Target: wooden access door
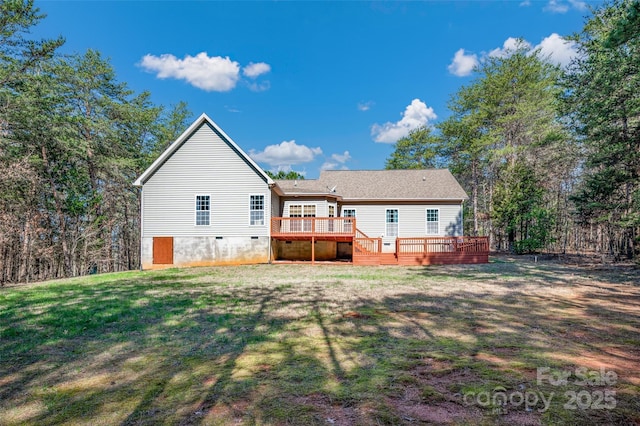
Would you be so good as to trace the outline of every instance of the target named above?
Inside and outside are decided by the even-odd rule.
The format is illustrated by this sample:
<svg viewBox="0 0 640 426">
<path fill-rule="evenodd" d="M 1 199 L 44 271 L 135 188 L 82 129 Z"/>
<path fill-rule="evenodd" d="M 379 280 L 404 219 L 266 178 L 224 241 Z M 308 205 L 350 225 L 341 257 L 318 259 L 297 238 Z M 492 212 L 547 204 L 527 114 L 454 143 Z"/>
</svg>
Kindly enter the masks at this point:
<svg viewBox="0 0 640 426">
<path fill-rule="evenodd" d="M 153 264 L 173 264 L 173 237 L 153 237 Z"/>
</svg>

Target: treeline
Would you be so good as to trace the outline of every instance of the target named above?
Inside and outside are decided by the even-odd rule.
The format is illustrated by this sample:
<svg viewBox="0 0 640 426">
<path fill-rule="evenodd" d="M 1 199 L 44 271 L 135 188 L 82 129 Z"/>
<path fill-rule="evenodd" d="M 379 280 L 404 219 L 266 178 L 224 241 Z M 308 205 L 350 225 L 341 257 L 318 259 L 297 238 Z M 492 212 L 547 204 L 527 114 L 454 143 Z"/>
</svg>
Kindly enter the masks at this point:
<svg viewBox="0 0 640 426">
<path fill-rule="evenodd" d="M 500 57 L 488 57 L 477 67 L 473 81 L 453 95 L 449 103 L 450 117 L 433 128 L 420 128 L 396 143 L 394 151 L 387 161 L 387 168 L 449 167 L 471 196 L 465 211 L 465 232 L 476 235 L 489 235 L 493 249 L 522 253 L 544 251 L 560 253 L 595 253 L 616 259 L 637 257 L 640 225 L 640 5 L 638 1 L 620 0 L 594 11 L 581 33 L 570 38 L 578 46 L 578 55 L 566 70 L 552 64 L 537 51 L 531 51 L 529 45 L 522 43 Z"/>
<path fill-rule="evenodd" d="M 449 167 L 471 196 L 465 211 L 465 230 L 470 234 L 490 236 L 493 248 L 523 253 L 547 250 L 557 252 L 595 252 L 616 258 L 637 256 L 640 219 L 640 7 L 638 1 L 620 0 L 594 11 L 581 33 L 572 37 L 580 52 L 569 68 L 562 71 L 523 44 L 502 57 L 489 57 L 477 68 L 475 79 L 452 96 L 449 105 L 451 116 L 433 128 L 420 128 L 397 142 L 395 151 L 387 162 L 387 168 Z M 28 31 L 44 18 L 30 0 L 0 0 L 0 284 L 132 269 L 139 266 L 140 194 L 131 184 L 163 149 L 180 135 L 191 115 L 183 103 L 168 109 L 152 103 L 148 92 L 135 93 L 119 80 L 108 60 L 93 50 L 72 56 L 58 53 L 65 40 L 30 40 Z"/>
<path fill-rule="evenodd" d="M 183 131 L 190 114 L 183 103 L 168 110 L 151 102 L 149 93 L 135 93 L 118 80 L 110 63 L 95 50 L 68 56 L 57 53 L 64 39 L 34 41 L 27 37 L 30 29 L 43 18 L 32 1 L 6 0 L 0 2 L 0 283 L 38 280 L 136 268 L 139 264 L 140 216 L 139 192 L 131 184 L 159 153 Z"/>
</svg>

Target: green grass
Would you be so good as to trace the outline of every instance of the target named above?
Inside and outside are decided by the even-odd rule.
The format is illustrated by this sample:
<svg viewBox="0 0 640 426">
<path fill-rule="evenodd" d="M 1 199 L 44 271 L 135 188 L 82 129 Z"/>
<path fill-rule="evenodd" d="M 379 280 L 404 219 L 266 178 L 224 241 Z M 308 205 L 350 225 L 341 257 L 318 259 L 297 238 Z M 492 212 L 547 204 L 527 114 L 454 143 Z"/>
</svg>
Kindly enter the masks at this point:
<svg viewBox="0 0 640 426">
<path fill-rule="evenodd" d="M 429 267 L 424 268 L 287 265 L 180 269 L 109 274 L 0 289 L 0 424 L 115 424 L 324 424 L 632 424 L 640 420 L 640 337 L 640 272 L 632 267 L 605 268 L 503 259 L 484 265 Z M 594 372 L 600 367 L 618 374 L 616 382 L 605 386 L 578 384 L 577 367 Z M 537 367 L 573 372 L 566 384 L 554 385 L 535 376 Z M 615 408 L 584 407 L 584 402 L 606 392 L 615 392 Z M 540 401 L 528 408 L 513 401 L 526 394 L 553 396 L 547 410 Z M 571 393 L 582 393 L 582 407 L 567 407 Z M 497 392 L 517 398 L 505 405 L 493 403 Z M 486 396 L 491 403 L 478 403 Z"/>
</svg>

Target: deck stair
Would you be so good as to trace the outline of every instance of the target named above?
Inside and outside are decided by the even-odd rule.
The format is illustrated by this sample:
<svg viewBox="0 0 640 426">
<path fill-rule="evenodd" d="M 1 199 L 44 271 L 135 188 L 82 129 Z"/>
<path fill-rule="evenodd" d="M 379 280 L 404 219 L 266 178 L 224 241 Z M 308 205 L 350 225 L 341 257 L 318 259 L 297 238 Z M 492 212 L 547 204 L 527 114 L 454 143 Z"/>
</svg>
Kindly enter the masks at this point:
<svg viewBox="0 0 640 426">
<path fill-rule="evenodd" d="M 372 238 L 367 235 L 357 228 L 356 227 L 353 242 L 353 263 L 357 265 L 397 265 L 398 263 L 397 257 L 395 253 L 382 253 L 382 238 Z"/>
</svg>

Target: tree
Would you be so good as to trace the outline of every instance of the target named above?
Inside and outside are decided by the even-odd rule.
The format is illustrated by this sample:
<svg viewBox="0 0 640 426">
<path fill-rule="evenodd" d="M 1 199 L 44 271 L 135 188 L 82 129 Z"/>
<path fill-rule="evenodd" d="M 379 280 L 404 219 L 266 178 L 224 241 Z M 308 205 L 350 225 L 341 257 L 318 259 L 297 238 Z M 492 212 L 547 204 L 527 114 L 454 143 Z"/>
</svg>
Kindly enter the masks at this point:
<svg viewBox="0 0 640 426">
<path fill-rule="evenodd" d="M 440 140 L 437 136 L 433 134 L 430 127 L 422 126 L 411 131 L 407 136 L 403 137 L 396 142 L 394 146 L 394 151 L 386 162 L 385 169 L 421 169 L 434 168 L 438 166 L 438 151 L 440 144 Z"/>
<path fill-rule="evenodd" d="M 292 170 L 287 172 L 281 170 L 276 173 L 269 171 L 264 171 L 268 176 L 275 180 L 304 180 L 304 176 L 297 172 Z"/>
<path fill-rule="evenodd" d="M 605 41 L 605 47 L 612 48 L 616 48 L 636 38 L 640 35 L 640 1 L 636 0 L 635 1 L 625 2 L 622 7 L 626 6 L 626 10 L 617 21 Z"/>
<path fill-rule="evenodd" d="M 527 235 L 510 229 L 511 219 L 493 221 L 504 215 L 494 212 L 497 206 L 496 191 L 505 191 L 509 187 L 513 187 L 522 176 L 515 174 L 522 166 L 539 174 L 538 182 L 545 191 L 543 198 L 546 211 L 563 212 L 557 205 L 558 201 L 551 194 L 563 191 L 574 167 L 575 156 L 569 143 L 570 138 L 559 118 L 557 98 L 560 91 L 559 82 L 560 70 L 541 58 L 539 52 L 531 52 L 527 45 L 521 43 L 501 57 L 488 57 L 477 69 L 477 76 L 471 84 L 460 89 L 450 101 L 449 107 L 453 114 L 445 121 L 437 125 L 443 139 L 441 151 L 453 173 L 471 194 L 472 211 L 473 233 L 489 234 L 493 245 L 505 240 L 510 248 Z M 520 209 L 517 205 L 507 206 L 503 203 L 518 202 L 513 197 L 498 196 L 503 212 Z"/>
<path fill-rule="evenodd" d="M 14 134 L 23 126 L 11 118 L 19 112 L 33 111 L 29 109 L 30 99 L 24 96 L 23 87 L 29 84 L 29 77 L 53 56 L 57 48 L 65 42 L 61 37 L 51 40 L 32 40 L 27 37 L 30 29 L 45 17 L 34 6 L 33 1 L 3 0 L 0 4 L 0 284 L 9 281 L 24 281 L 29 279 L 32 259 L 40 253 L 50 251 L 42 237 L 42 224 L 48 220 L 48 213 L 37 208 L 37 201 L 43 180 L 37 171 L 37 164 L 32 163 L 29 156 L 20 151 Z M 23 114 L 26 119 L 30 118 L 28 114 Z"/>
<path fill-rule="evenodd" d="M 637 252 L 637 241 L 640 224 L 640 26 L 628 24 L 637 20 L 638 3 L 626 0 L 619 0 L 595 11 L 593 16 L 586 24 L 582 32 L 574 37 L 579 47 L 580 57 L 573 62 L 564 79 L 566 88 L 564 100 L 567 114 L 580 138 L 586 157 L 580 187 L 572 198 L 575 204 L 578 221 L 587 226 L 596 226 L 598 230 L 599 249 L 616 257 L 622 254 L 632 258 Z"/>
<path fill-rule="evenodd" d="M 506 164 L 507 169 L 501 175 L 501 179 L 497 182 L 492 215 L 495 221 L 507 234 L 509 250 L 518 253 L 536 252 L 547 245 L 550 241 L 550 230 L 553 224 L 553 217 L 550 211 L 544 207 L 544 200 L 545 190 L 537 175 L 536 170 L 522 163 Z"/>
<path fill-rule="evenodd" d="M 1 0 L 0 5 L 0 65 L 0 87 L 5 91 L 22 78 L 24 74 L 29 72 L 37 67 L 39 63 L 52 57 L 57 48 L 65 42 L 62 36 L 52 40 L 30 40 L 25 37 L 30 28 L 38 24 L 46 16 L 39 13 L 39 9 L 34 6 L 34 0 Z"/>
</svg>

